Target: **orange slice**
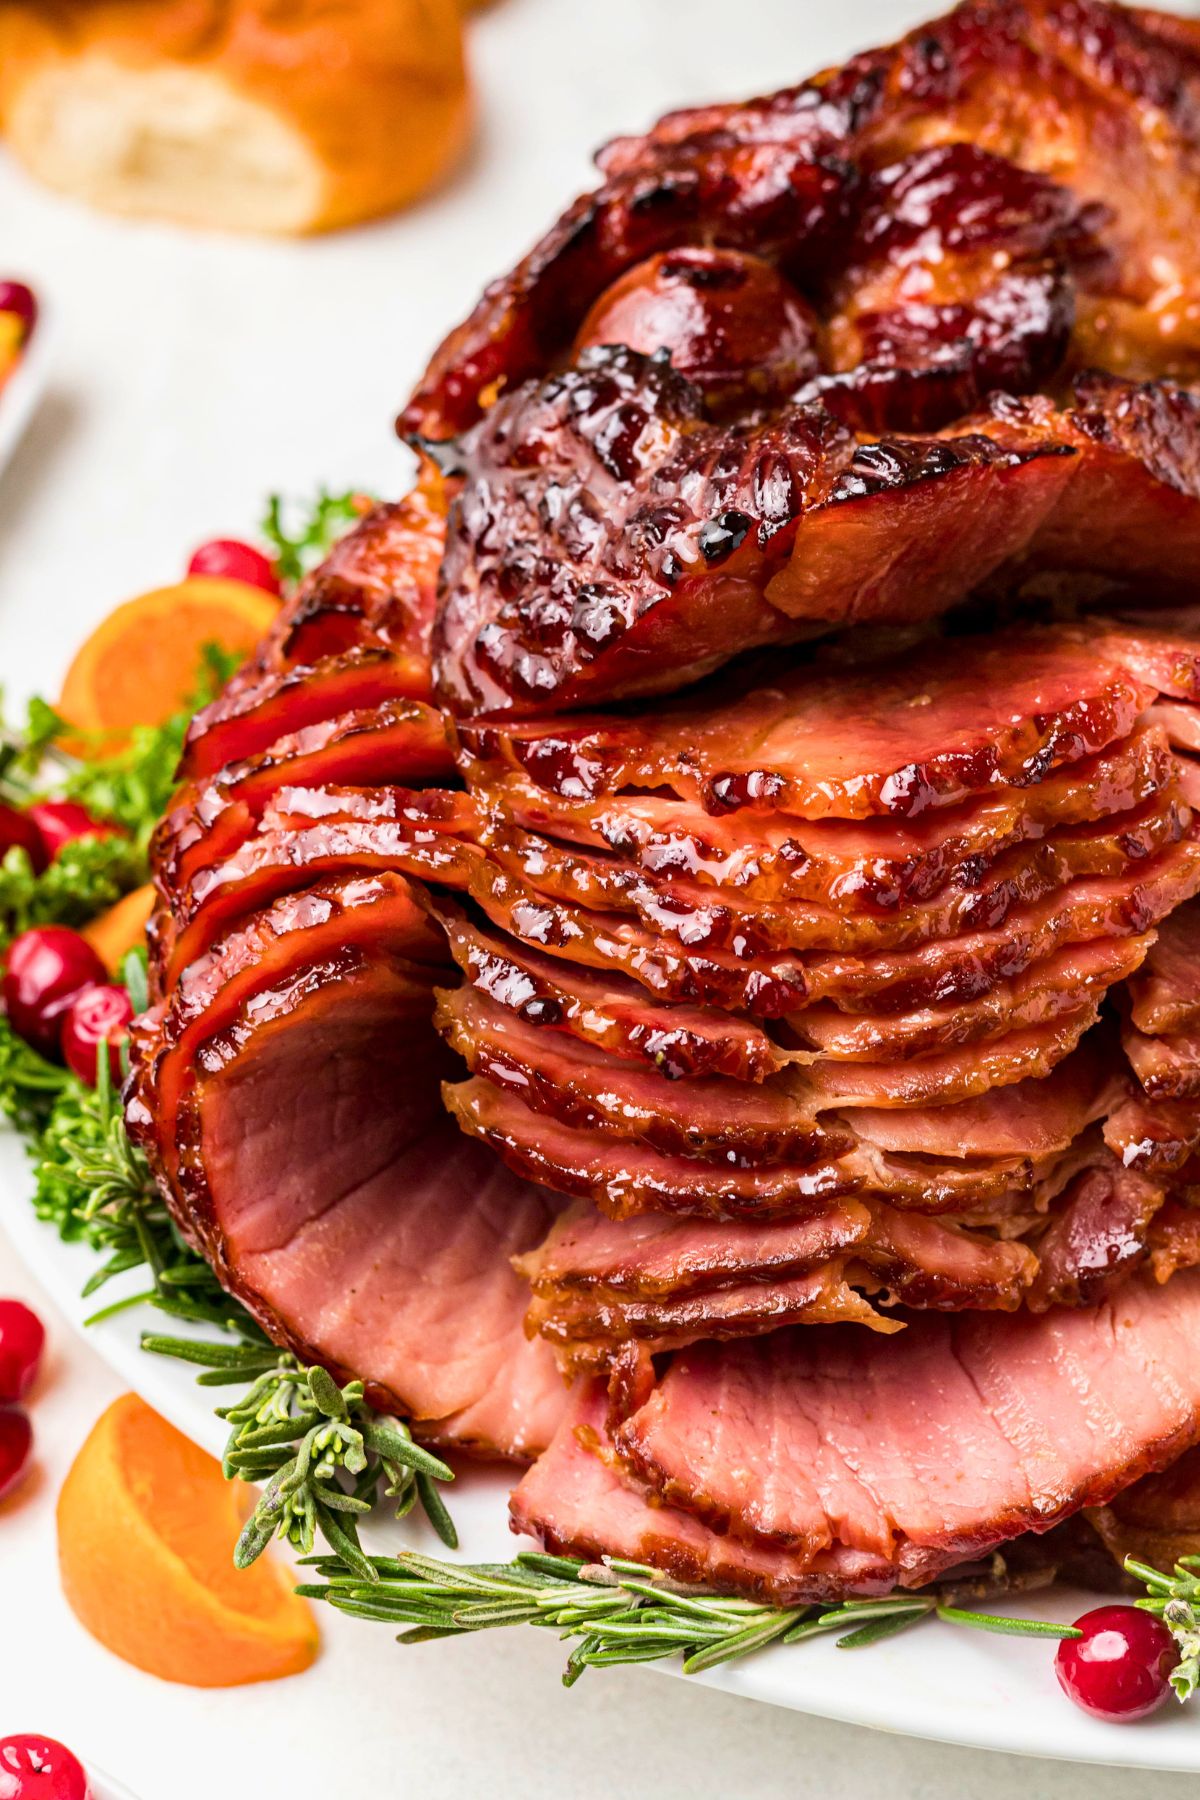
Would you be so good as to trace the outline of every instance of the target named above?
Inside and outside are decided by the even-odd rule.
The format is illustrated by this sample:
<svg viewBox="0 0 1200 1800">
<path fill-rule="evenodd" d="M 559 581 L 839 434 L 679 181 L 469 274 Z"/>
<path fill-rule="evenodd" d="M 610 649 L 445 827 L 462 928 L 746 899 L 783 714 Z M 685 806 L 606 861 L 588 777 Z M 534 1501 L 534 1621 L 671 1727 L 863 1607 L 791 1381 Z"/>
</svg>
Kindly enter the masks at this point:
<svg viewBox="0 0 1200 1800">
<path fill-rule="evenodd" d="M 126 955 L 145 940 L 146 930 L 155 902 L 155 891 L 152 884 L 146 884 L 125 895 L 111 907 L 83 927 L 82 935 L 96 952 L 111 975 L 119 976 Z"/>
<path fill-rule="evenodd" d="M 215 642 L 223 649 L 246 657 L 270 627 L 278 612 L 278 601 L 263 590 L 235 580 L 195 575 L 171 586 L 148 592 L 114 609 L 90 635 L 72 661 L 63 685 L 58 710 L 79 731 L 120 736 L 137 724 L 158 725 L 182 708 L 195 692 L 205 645 Z"/>
<path fill-rule="evenodd" d="M 203 1687 L 230 1686 L 287 1676 L 309 1667 L 317 1652 L 319 1636 L 310 1607 L 292 1592 L 289 1571 L 265 1555 L 245 1571 L 235 1570 L 231 1556 L 241 1525 L 237 1485 L 226 1482 L 217 1463 L 131 1393 L 117 1400 L 100 1418 L 80 1450 L 60 1494 L 57 1513 L 60 1570 L 65 1597 L 85 1628 L 118 1657 L 163 1679 Z"/>
</svg>

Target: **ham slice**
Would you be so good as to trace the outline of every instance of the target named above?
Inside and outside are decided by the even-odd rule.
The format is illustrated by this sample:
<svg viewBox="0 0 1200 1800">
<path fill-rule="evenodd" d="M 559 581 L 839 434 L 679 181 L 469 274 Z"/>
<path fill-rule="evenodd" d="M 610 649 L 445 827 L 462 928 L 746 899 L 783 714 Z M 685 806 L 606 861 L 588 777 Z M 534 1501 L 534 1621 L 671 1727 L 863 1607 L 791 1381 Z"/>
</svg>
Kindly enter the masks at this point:
<svg viewBox="0 0 1200 1800">
<path fill-rule="evenodd" d="M 418 655 L 394 653 L 380 647 L 363 646 L 324 659 L 312 665 L 256 671 L 251 679 L 238 681 L 195 716 L 189 729 L 179 773 L 186 780 L 215 774 L 227 766 L 261 754 L 280 737 L 348 712 L 372 708 L 393 700 L 429 700 L 429 664 Z"/>
<path fill-rule="evenodd" d="M 864 1192 L 877 1192 L 897 1207 L 924 1213 L 979 1213 L 1004 1218 L 1016 1204 L 1028 1208 L 1031 1191 L 1040 1177 L 1054 1172 L 1054 1158 L 1036 1165 L 1017 1155 L 1005 1161 L 973 1161 L 953 1139 L 958 1107 L 931 1108 L 896 1114 L 933 1154 L 896 1155 L 879 1151 L 873 1126 L 860 1133 L 854 1150 L 821 1162 L 725 1164 L 656 1149 L 642 1141 L 571 1126 L 550 1114 L 536 1112 L 514 1095 L 477 1078 L 447 1086 L 444 1101 L 467 1133 L 492 1147 L 517 1173 L 561 1192 L 589 1199 L 610 1216 L 620 1219 L 652 1210 L 725 1219 L 780 1217 L 805 1218 L 833 1197 Z M 994 1111 L 1003 1095 L 988 1096 Z M 1036 1082 L 1006 1091 L 1019 1094 Z"/>
<path fill-rule="evenodd" d="M 636 867 L 562 847 L 518 830 L 486 828 L 486 845 L 491 861 L 544 897 L 597 910 L 627 912 L 648 929 L 678 939 L 686 948 L 722 951 L 744 958 L 796 950 L 825 949 L 865 953 L 884 948 L 898 949 L 1000 925 L 1016 905 L 1032 905 L 1069 882 L 1086 876 L 1115 877 L 1179 840 L 1193 817 L 1174 785 L 1137 810 L 1055 832 L 1033 845 L 1021 845 L 998 857 L 983 874 L 972 866 L 966 884 L 952 879 L 937 894 L 906 907 L 875 913 L 851 905 L 753 899 L 675 877 L 648 876 Z"/>
<path fill-rule="evenodd" d="M 1181 1169 L 1200 1148 L 1200 1099 L 1152 1100 L 1138 1091 L 1131 1094 L 1110 1113 L 1104 1128 L 1105 1140 L 1125 1167 L 1157 1174 L 1173 1174 Z"/>
<path fill-rule="evenodd" d="M 827 1577 L 823 1586 L 812 1577 L 802 1558 L 773 1548 L 743 1543 L 713 1531 L 693 1517 L 669 1507 L 650 1504 L 621 1475 L 610 1454 L 603 1454 L 605 1409 L 603 1386 L 597 1383 L 580 1383 L 549 1447 L 523 1478 L 510 1500 L 513 1529 L 533 1536 L 549 1551 L 596 1561 L 609 1554 L 646 1563 L 679 1579 L 784 1605 L 808 1597 L 830 1597 L 839 1590 Z M 856 1591 L 884 1592 L 892 1585 L 886 1565 L 861 1557 L 853 1562 Z"/>
<path fill-rule="evenodd" d="M 498 1005 L 543 1028 L 558 1031 L 626 1060 L 645 1062 L 670 1079 L 724 1074 L 755 1082 L 785 1066 L 787 1057 L 758 1023 L 712 1009 L 663 1004 L 635 982 L 620 975 L 598 973 L 545 956 L 479 924 L 451 902 L 442 899 L 437 906 L 456 963 L 472 985 Z"/>
<path fill-rule="evenodd" d="M 763 901 L 792 900 L 884 911 L 921 902 L 953 880 L 968 886 L 981 879 L 997 855 L 1014 845 L 1037 842 L 1055 826 L 1073 826 L 1137 808 L 1162 789 L 1177 773 L 1160 730 L 1143 728 L 1097 756 L 1053 770 L 1031 787 L 998 789 L 955 808 L 933 809 L 914 819 L 789 821 L 766 814 L 713 817 L 696 805 L 660 795 L 605 795 L 596 801 L 549 790 L 520 769 L 490 763 L 460 749 L 460 760 L 471 786 L 504 818 L 549 838 L 607 850 L 651 876 L 714 887 Z"/>
<path fill-rule="evenodd" d="M 282 737 L 258 755 L 187 787 L 160 827 L 163 852 L 158 866 L 161 885 L 175 892 L 195 869 L 233 853 L 251 832 L 267 806 L 284 786 L 373 783 L 403 783 L 415 787 L 449 778 L 453 768 L 444 717 L 423 701 L 403 699 L 325 719 Z"/>
<path fill-rule="evenodd" d="M 668 1000 L 743 1012 L 762 1019 L 789 1015 L 821 1000 L 850 1011 L 903 1010 L 972 1000 L 1067 945 L 1125 936 L 1139 936 L 1200 887 L 1200 846 L 1191 838 L 1116 877 L 1080 879 L 1034 905 L 1015 908 L 1003 927 L 968 934 L 908 950 L 874 952 L 864 955 L 819 952 L 746 959 L 703 949 L 692 951 L 627 919 L 549 900 L 482 860 L 471 865 L 468 889 L 493 924 L 522 942 L 571 962 L 628 975 Z"/>
<path fill-rule="evenodd" d="M 198 1048 L 176 1112 L 179 1177 L 167 1186 L 175 1207 L 224 1280 L 276 1340 L 340 1372 L 363 1378 L 378 1404 L 412 1417 L 426 1437 L 487 1454 L 525 1458 L 545 1445 L 563 1407 L 563 1393 L 549 1348 L 524 1334 L 525 1291 L 508 1260 L 539 1242 L 556 1211 L 554 1198 L 512 1179 L 502 1166 L 458 1135 L 438 1104 L 438 1049 L 430 1034 L 431 974 L 419 979 L 380 956 L 349 948 L 314 962 L 249 1001 Z M 141 1117 L 148 1147 L 157 1160 L 152 1090 L 142 1089 Z"/>
<path fill-rule="evenodd" d="M 554 1345 L 569 1370 L 604 1362 L 632 1339 L 653 1355 L 705 1338 L 721 1339 L 749 1335 L 797 1323 L 861 1322 L 878 1330 L 899 1329 L 901 1321 L 872 1310 L 855 1289 L 882 1293 L 885 1303 L 948 1309 L 1015 1308 L 1037 1270 L 1037 1260 L 1026 1246 L 960 1230 L 941 1221 L 902 1215 L 881 1201 L 841 1200 L 801 1221 L 722 1222 L 648 1215 L 616 1222 L 588 1208 L 574 1210 L 555 1225 L 545 1243 L 519 1261 L 534 1293 L 529 1320 Z"/>
<path fill-rule="evenodd" d="M 340 811 L 341 801 L 329 806 L 323 789 L 282 789 L 253 834 L 229 856 L 200 868 L 172 895 L 159 929 L 159 947 L 168 986 L 190 962 L 206 954 L 224 930 L 247 912 L 329 875 L 394 871 L 464 886 L 475 810 L 465 795 L 443 789 L 413 790 L 397 787 L 375 790 L 374 818 L 347 822 Z"/>
<path fill-rule="evenodd" d="M 1039 1311 L 1054 1304 L 1089 1305 L 1112 1291 L 1148 1257 L 1151 1225 L 1164 1202 L 1162 1186 L 1120 1165 L 1110 1153 L 1076 1176 L 1061 1198 L 1048 1231 L 1038 1242 L 1039 1271 L 1029 1301 Z"/>
<path fill-rule="evenodd" d="M 614 1442 L 620 1455 L 653 1492 L 750 1546 L 774 1544 L 818 1570 L 830 1555 L 844 1550 L 885 1563 L 900 1586 L 916 1586 L 1026 1530 L 1044 1531 L 1083 1505 L 1102 1504 L 1137 1477 L 1164 1467 L 1200 1436 L 1200 1392 L 1191 1378 L 1189 1346 L 1200 1323 L 1200 1276 L 1182 1276 L 1167 1290 L 1134 1282 L 1100 1307 L 1008 1319 L 972 1315 L 923 1319 L 892 1341 L 846 1331 L 789 1331 L 721 1347 L 697 1346 L 678 1355 L 648 1400 L 620 1425 Z"/>
<path fill-rule="evenodd" d="M 506 727 L 503 720 L 463 724 L 459 735 L 470 754 L 525 770 L 551 791 L 589 798 L 630 789 L 666 789 L 715 813 L 749 809 L 809 820 L 893 815 L 909 821 L 932 807 L 954 806 L 995 786 L 1032 784 L 1060 765 L 1093 755 L 1126 736 L 1158 690 L 1153 680 L 1133 666 L 1120 633 L 1063 625 L 972 639 L 922 642 L 903 655 L 838 664 L 800 663 L 780 678 L 659 708 L 652 718 L 555 720 Z M 1200 643 L 1176 642 L 1175 655 L 1200 670 Z"/>
<path fill-rule="evenodd" d="M 1183 905 L 1160 923 L 1155 944 L 1142 970 L 1129 981 L 1128 995 L 1132 1022 L 1139 1031 L 1149 1034 L 1171 1033 L 1188 1030 L 1200 1024 L 1200 905 Z"/>
<path fill-rule="evenodd" d="M 435 466 L 423 460 L 417 484 L 402 500 L 373 507 L 334 547 L 318 569 L 306 578 L 283 610 L 263 649 L 263 662 L 275 667 L 309 667 L 357 648 L 381 645 L 395 653 L 413 655 L 428 665 L 439 566 L 444 545 L 446 512 L 451 495 Z"/>
</svg>

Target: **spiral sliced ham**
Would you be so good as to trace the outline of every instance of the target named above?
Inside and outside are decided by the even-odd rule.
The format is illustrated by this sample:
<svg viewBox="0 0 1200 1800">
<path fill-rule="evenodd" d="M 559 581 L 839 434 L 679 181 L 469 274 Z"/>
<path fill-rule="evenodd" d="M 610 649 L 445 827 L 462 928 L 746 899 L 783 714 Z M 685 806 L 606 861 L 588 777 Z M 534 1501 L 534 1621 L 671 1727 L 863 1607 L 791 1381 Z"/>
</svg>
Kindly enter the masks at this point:
<svg viewBox="0 0 1200 1800">
<path fill-rule="evenodd" d="M 777 96 L 680 112 L 602 153 L 602 177 L 442 345 L 403 416 L 421 458 L 413 493 L 370 509 L 287 601 L 259 651 L 190 727 L 176 797 L 154 840 L 153 1008 L 137 1026 L 127 1109 L 175 1220 L 274 1339 L 336 1371 L 437 1443 L 534 1463 L 513 1498 L 514 1521 L 556 1549 L 630 1556 L 720 1589 L 787 1601 L 918 1586 L 1098 1506 L 1199 1441 L 1200 1210 L 1200 401 L 1200 28 L 1092 0 L 968 0 L 946 19 Z"/>
</svg>

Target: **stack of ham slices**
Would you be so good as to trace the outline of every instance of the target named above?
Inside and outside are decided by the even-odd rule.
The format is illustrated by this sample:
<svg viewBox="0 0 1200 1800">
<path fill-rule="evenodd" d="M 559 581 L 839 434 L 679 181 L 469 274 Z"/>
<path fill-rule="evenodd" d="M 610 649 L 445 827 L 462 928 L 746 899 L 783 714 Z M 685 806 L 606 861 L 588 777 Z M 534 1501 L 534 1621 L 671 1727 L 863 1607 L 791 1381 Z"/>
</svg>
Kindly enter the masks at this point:
<svg viewBox="0 0 1200 1800">
<path fill-rule="evenodd" d="M 192 725 L 175 803 L 155 842 L 154 1007 L 139 1024 L 128 1112 L 180 1227 L 277 1341 L 357 1378 L 433 1443 L 532 1463 L 513 1497 L 514 1522 L 562 1551 L 633 1556 L 683 1577 L 787 1602 L 926 1585 L 1088 1508 L 1110 1549 L 1179 1495 L 1163 1471 L 1200 1439 L 1200 385 L 1200 26 L 1085 0 L 973 0 L 907 39 L 768 99 L 677 114 L 602 153 L 603 178 L 442 345 L 401 420 L 422 458 L 414 493 L 370 512 L 290 601 L 257 657 Z"/>
</svg>

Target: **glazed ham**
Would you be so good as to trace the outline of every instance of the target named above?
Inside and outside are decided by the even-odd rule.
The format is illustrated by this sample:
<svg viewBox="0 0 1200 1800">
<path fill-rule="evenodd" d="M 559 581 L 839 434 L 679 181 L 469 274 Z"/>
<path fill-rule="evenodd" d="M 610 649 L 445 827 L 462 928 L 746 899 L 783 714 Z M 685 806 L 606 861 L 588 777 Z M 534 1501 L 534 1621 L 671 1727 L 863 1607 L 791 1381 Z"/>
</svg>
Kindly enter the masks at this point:
<svg viewBox="0 0 1200 1800">
<path fill-rule="evenodd" d="M 513 1520 L 557 1552 L 594 1557 L 604 1552 L 640 1560 L 674 1575 L 787 1603 L 919 1586 L 1029 1530 L 1045 1531 L 1084 1505 L 1102 1505 L 1138 1477 L 1167 1466 L 1200 1435 L 1200 1402 L 1185 1378 L 1200 1277 L 1182 1277 L 1171 1289 L 1129 1287 L 1120 1304 L 1029 1319 L 935 1319 L 884 1338 L 846 1328 L 785 1331 L 739 1346 L 707 1346 L 682 1353 L 643 1405 L 619 1425 L 610 1456 L 603 1393 L 584 1387 L 549 1449 L 512 1496 Z"/>
<path fill-rule="evenodd" d="M 1200 1294 L 1200 607 L 1200 261 L 1200 31 L 1091 0 L 969 0 L 945 20 L 774 97 L 680 113 L 602 153 L 602 186 L 578 202 L 439 350 L 403 416 L 422 461 L 410 496 L 371 508 L 288 600 L 258 653 L 190 727 L 176 797 L 154 839 L 153 1006 L 136 1028 L 127 1112 L 179 1227 L 276 1341 L 348 1378 L 435 1443 L 533 1464 L 513 1498 L 513 1521 L 555 1550 L 636 1557 L 683 1579 L 780 1602 L 917 1587 L 1092 1507 L 1104 1542 L 1125 1543 L 1121 1492 L 1200 1441 L 1200 1395 L 1191 1376 Z"/>
</svg>

